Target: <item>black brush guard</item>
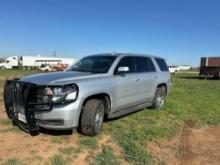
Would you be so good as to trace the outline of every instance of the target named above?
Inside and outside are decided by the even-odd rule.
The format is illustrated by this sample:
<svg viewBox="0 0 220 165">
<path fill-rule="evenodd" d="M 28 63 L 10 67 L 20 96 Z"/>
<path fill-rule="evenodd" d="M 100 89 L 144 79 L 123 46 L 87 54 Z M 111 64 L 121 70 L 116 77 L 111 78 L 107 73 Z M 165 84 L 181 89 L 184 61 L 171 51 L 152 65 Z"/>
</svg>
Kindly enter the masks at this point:
<svg viewBox="0 0 220 165">
<path fill-rule="evenodd" d="M 5 108 L 9 119 L 13 120 L 15 124 L 19 125 L 18 126 L 26 131 L 32 133 L 30 134 L 38 132 L 39 128 L 36 119 L 35 121 L 34 111 L 28 104 L 30 100 L 34 94 L 35 85 L 28 83 L 24 83 L 17 80 L 8 80 L 5 82 L 4 89 L 4 98 Z M 15 105 L 20 104 L 23 108 L 24 111 L 23 112 L 26 118 L 26 123 L 24 123 L 18 120 L 18 112 Z"/>
</svg>

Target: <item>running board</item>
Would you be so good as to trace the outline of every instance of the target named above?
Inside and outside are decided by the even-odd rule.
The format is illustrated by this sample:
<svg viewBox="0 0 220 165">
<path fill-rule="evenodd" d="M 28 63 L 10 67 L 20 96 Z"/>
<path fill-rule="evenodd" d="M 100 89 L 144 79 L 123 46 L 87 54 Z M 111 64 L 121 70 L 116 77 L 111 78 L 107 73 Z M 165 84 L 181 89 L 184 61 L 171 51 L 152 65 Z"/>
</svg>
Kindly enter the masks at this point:
<svg viewBox="0 0 220 165">
<path fill-rule="evenodd" d="M 126 115 L 127 114 L 138 111 L 147 107 L 151 106 L 153 104 L 147 103 L 143 103 L 145 104 L 140 104 L 135 106 L 122 109 L 117 111 L 113 113 L 108 115 L 108 118 L 114 118 Z"/>
</svg>

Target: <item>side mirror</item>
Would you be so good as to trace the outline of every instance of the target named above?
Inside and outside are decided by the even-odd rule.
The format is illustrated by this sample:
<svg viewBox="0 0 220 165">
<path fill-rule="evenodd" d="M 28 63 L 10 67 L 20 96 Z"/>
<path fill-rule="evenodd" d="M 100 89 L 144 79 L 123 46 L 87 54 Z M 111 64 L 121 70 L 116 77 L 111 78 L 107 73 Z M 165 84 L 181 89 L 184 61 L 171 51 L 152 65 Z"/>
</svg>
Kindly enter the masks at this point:
<svg viewBox="0 0 220 165">
<path fill-rule="evenodd" d="M 129 71 L 129 67 L 125 66 L 121 67 L 119 67 L 117 71 L 117 73 L 125 73 Z"/>
</svg>

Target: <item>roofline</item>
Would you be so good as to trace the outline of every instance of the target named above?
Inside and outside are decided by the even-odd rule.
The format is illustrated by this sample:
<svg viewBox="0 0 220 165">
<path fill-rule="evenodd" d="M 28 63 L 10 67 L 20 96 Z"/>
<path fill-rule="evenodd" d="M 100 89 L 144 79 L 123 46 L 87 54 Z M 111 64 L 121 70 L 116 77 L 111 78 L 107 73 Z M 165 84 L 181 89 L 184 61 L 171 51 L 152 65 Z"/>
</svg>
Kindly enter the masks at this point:
<svg viewBox="0 0 220 165">
<path fill-rule="evenodd" d="M 134 56 L 149 57 L 157 58 L 166 59 L 163 57 L 157 56 L 148 54 L 144 54 L 134 53 L 116 53 L 112 52 L 114 53 L 101 53 L 89 55 L 87 56 L 118 56 L 116 57 L 125 56 Z"/>
<path fill-rule="evenodd" d="M 207 56 L 205 57 L 200 57 L 203 58 L 220 58 L 220 56 Z"/>
</svg>

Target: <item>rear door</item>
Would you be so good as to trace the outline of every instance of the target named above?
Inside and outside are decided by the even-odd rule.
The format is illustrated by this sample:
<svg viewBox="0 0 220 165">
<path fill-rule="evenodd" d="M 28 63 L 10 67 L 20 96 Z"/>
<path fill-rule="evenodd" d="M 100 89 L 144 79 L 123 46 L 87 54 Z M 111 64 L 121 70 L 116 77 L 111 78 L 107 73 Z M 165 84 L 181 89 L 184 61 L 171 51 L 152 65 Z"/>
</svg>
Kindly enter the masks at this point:
<svg viewBox="0 0 220 165">
<path fill-rule="evenodd" d="M 140 100 L 142 103 L 146 103 L 147 102 L 151 103 L 153 99 L 155 94 L 156 84 L 157 78 L 158 78 L 156 73 L 156 69 L 153 63 L 151 58 L 150 57 L 146 57 L 139 56 L 135 57 L 135 61 L 137 74 L 140 78 L 140 84 L 139 88 L 140 94 Z"/>
</svg>

